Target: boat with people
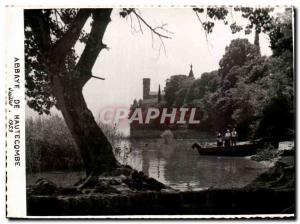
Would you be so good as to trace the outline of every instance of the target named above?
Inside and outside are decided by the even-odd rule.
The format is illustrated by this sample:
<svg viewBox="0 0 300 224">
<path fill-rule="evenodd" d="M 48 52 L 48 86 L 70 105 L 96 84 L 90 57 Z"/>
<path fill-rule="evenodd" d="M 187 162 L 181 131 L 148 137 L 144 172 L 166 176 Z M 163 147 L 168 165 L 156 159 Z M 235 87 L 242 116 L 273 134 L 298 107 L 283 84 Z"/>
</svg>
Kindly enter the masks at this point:
<svg viewBox="0 0 300 224">
<path fill-rule="evenodd" d="M 256 154 L 260 144 L 254 143 L 237 144 L 233 146 L 209 146 L 203 147 L 198 143 L 194 143 L 192 146 L 193 149 L 197 149 L 197 150 L 200 155 L 217 156 L 239 157 L 250 156 Z"/>
</svg>

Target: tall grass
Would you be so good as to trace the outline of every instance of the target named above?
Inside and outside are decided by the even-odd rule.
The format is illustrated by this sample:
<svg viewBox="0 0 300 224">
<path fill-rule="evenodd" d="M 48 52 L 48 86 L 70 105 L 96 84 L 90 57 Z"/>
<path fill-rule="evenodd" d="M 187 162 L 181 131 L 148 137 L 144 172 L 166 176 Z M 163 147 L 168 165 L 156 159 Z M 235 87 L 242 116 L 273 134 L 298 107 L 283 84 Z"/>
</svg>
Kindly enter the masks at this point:
<svg viewBox="0 0 300 224">
<path fill-rule="evenodd" d="M 26 169 L 28 173 L 61 170 L 68 170 L 72 171 L 79 170 L 83 170 L 83 165 L 80 153 L 63 118 L 58 115 L 52 115 L 50 116 L 45 116 L 33 118 L 27 118 L 25 123 L 26 133 Z M 116 138 L 121 138 L 122 134 L 114 127 L 97 122 L 105 134 L 111 142 Z"/>
<path fill-rule="evenodd" d="M 104 124 L 102 123 L 98 120 L 96 121 L 98 125 L 104 133 L 108 139 L 112 142 L 116 139 L 123 138 L 125 138 L 123 133 L 118 130 L 116 125 L 112 126 L 108 124 Z"/>
</svg>

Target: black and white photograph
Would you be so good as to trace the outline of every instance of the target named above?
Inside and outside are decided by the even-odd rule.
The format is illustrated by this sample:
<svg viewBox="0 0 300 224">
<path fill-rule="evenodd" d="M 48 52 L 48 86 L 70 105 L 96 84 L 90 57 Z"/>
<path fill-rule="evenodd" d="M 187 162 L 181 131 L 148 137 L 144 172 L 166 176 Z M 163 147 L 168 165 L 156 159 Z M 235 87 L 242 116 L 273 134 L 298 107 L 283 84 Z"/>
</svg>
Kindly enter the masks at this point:
<svg viewBox="0 0 300 224">
<path fill-rule="evenodd" d="M 295 219 L 296 207 L 296 143 L 296 85 L 294 41 L 295 27 L 294 20 L 296 12 L 292 6 L 198 6 L 182 7 L 122 7 L 43 8 L 39 7 L 18 8 L 22 19 L 17 37 L 21 39 L 23 56 L 9 58 L 12 69 L 8 71 L 11 81 L 6 87 L 7 135 L 8 163 L 15 169 L 22 169 L 24 187 L 25 218 L 62 218 L 66 217 L 119 218 L 225 218 L 229 216 L 240 218 L 255 217 L 280 217 L 286 219 Z M 11 190 L 8 194 L 8 217 L 14 217 L 18 212 L 16 195 Z M 18 181 L 18 175 L 8 170 L 8 180 Z"/>
</svg>

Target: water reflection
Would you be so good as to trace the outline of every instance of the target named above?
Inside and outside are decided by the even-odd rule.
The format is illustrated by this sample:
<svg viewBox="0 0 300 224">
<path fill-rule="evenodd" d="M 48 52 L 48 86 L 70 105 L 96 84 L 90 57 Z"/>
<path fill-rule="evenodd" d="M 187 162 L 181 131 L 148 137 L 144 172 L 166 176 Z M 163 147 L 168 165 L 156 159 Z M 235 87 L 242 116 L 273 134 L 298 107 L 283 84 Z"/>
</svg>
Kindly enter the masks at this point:
<svg viewBox="0 0 300 224">
<path fill-rule="evenodd" d="M 257 162 L 245 158 L 225 157 L 200 156 L 197 152 L 191 149 L 191 145 L 196 141 L 187 139 L 177 140 L 173 140 L 170 144 L 165 144 L 163 139 L 127 139 L 114 142 L 115 153 L 119 161 L 123 164 L 127 164 L 140 171 L 174 188 L 181 190 L 197 190 L 211 187 L 216 188 L 242 187 L 251 182 L 258 175 L 267 170 L 267 167 Z"/>
</svg>

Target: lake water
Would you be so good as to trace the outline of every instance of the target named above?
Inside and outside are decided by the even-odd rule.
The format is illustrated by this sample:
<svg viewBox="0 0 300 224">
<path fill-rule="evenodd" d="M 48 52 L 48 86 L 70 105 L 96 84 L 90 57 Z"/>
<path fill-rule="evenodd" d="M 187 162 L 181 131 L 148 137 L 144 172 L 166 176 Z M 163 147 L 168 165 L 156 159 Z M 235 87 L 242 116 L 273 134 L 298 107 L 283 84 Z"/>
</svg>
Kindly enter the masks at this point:
<svg viewBox="0 0 300 224">
<path fill-rule="evenodd" d="M 191 145 L 196 141 L 191 139 L 174 139 L 170 144 L 165 144 L 163 139 L 132 139 L 130 140 L 119 140 L 114 143 L 115 149 L 115 153 L 119 161 L 123 164 L 127 164 L 140 171 L 176 189 L 183 190 L 197 190 L 209 188 L 221 188 L 242 187 L 246 185 L 256 178 L 260 174 L 268 170 L 267 165 L 242 157 L 227 157 L 205 156 L 200 156 L 197 151 L 192 149 Z"/>
<path fill-rule="evenodd" d="M 196 140 L 188 139 L 174 139 L 170 144 L 165 144 L 163 139 L 147 139 L 128 139 L 118 140 L 113 143 L 115 151 L 115 155 L 122 164 L 127 164 L 140 171 L 178 190 L 199 190 L 209 188 L 223 188 L 242 187 L 246 185 L 256 178 L 260 174 L 268 170 L 267 164 L 263 164 L 246 158 L 238 157 L 228 157 L 200 156 L 197 151 L 192 149 L 191 146 Z M 52 181 L 61 186 L 65 186 L 72 185 L 85 175 L 83 172 L 49 172 L 37 174 L 29 174 L 27 177 L 27 185 L 34 184 L 35 180 L 42 176 Z"/>
</svg>

